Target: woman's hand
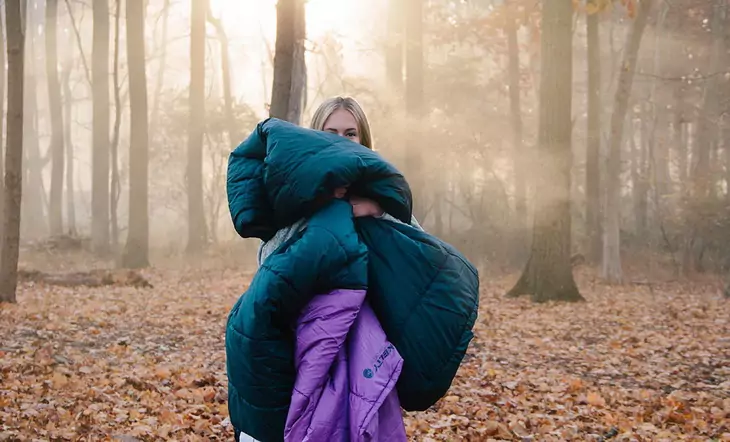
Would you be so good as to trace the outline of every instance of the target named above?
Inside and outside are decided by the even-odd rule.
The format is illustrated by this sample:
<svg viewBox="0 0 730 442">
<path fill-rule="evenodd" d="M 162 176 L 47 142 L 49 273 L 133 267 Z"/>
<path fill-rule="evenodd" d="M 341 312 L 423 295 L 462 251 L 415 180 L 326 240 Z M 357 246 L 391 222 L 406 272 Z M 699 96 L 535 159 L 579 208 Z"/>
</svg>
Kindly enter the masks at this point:
<svg viewBox="0 0 730 442">
<path fill-rule="evenodd" d="M 355 217 L 377 216 L 378 217 L 383 215 L 383 211 L 377 202 L 369 199 L 355 196 L 350 197 L 350 202 L 353 208 L 353 213 Z M 335 198 L 340 199 L 344 198 L 348 191 L 347 187 L 342 187 L 335 189 L 334 196 Z"/>
<path fill-rule="evenodd" d="M 350 198 L 350 202 L 353 207 L 353 213 L 355 217 L 360 217 L 373 216 L 378 217 L 383 215 L 383 211 L 379 204 L 372 200 L 353 196 Z"/>
</svg>

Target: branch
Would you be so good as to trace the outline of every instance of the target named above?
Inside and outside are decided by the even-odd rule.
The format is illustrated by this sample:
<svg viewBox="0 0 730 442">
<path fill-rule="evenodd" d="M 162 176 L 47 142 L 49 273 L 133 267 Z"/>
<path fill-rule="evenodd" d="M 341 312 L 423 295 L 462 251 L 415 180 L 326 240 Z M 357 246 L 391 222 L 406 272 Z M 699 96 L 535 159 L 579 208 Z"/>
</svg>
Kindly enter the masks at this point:
<svg viewBox="0 0 730 442">
<path fill-rule="evenodd" d="M 666 77 L 654 74 L 649 73 L 637 72 L 636 75 L 641 76 L 657 79 L 665 81 L 676 81 L 680 82 L 695 81 L 703 81 L 708 80 L 720 75 L 725 75 L 730 74 L 730 71 L 721 71 L 706 75 L 687 75 L 676 77 Z"/>
<path fill-rule="evenodd" d="M 65 0 L 65 2 L 69 15 L 76 38 L 81 58 L 83 62 L 85 75 L 88 82 L 91 87 L 92 82 L 89 68 L 84 53 L 81 39 L 79 31 L 74 17 L 72 8 L 70 4 L 69 0 Z"/>
</svg>

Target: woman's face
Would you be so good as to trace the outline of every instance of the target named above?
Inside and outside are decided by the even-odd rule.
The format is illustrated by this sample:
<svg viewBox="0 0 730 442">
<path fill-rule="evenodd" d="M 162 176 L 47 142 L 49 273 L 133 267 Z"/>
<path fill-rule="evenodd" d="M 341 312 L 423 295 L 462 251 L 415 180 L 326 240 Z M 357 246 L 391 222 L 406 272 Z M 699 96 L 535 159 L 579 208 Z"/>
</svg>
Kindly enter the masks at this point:
<svg viewBox="0 0 730 442">
<path fill-rule="evenodd" d="M 334 111 L 325 122 L 323 130 L 337 135 L 345 137 L 359 144 L 360 144 L 360 135 L 358 129 L 357 123 L 353 115 L 345 109 L 340 108 Z"/>
</svg>

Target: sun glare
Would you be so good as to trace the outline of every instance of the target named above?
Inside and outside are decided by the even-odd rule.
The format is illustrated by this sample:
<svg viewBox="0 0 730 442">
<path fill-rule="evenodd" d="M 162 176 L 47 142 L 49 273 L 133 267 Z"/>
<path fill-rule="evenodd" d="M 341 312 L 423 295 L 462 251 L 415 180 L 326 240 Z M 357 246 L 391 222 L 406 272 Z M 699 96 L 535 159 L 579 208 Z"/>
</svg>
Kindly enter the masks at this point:
<svg viewBox="0 0 730 442">
<path fill-rule="evenodd" d="M 328 32 L 333 32 L 337 34 L 345 34 L 357 29 L 361 22 L 358 17 L 362 14 L 362 0 L 307 0 L 307 29 L 309 38 L 317 38 Z M 267 19 L 273 15 L 275 17 L 276 0 L 211 0 L 211 8 L 214 15 L 222 17 L 228 26 L 234 26 L 242 21 L 250 21 L 250 17 L 258 17 L 269 24 Z M 264 26 L 265 31 L 270 31 L 269 26 Z"/>
</svg>

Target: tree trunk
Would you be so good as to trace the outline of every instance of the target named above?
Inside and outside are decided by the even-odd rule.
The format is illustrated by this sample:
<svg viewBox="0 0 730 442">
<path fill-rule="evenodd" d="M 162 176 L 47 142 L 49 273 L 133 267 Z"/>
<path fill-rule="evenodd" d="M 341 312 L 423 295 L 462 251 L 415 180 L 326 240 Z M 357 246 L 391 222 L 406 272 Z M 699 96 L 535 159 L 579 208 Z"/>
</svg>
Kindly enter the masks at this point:
<svg viewBox="0 0 730 442">
<path fill-rule="evenodd" d="M 606 184 L 607 194 L 604 233 L 602 277 L 610 283 L 621 283 L 623 279 L 620 251 L 620 234 L 621 148 L 623 140 L 623 132 L 634 75 L 637 63 L 638 52 L 643 34 L 654 0 L 642 0 L 639 5 L 639 10 L 627 39 L 624 54 L 624 58 L 619 75 L 611 121 L 611 132 Z"/>
<path fill-rule="evenodd" d="M 118 159 L 118 153 L 120 132 L 122 117 L 123 106 L 120 95 L 119 66 L 120 44 L 120 32 L 121 0 L 116 0 L 114 38 L 114 57 L 113 80 L 115 108 L 115 118 L 110 152 L 111 156 L 111 188 L 110 192 L 111 244 L 116 253 L 119 243 L 118 210 L 118 203 L 121 192 Z"/>
<path fill-rule="evenodd" d="M 291 84 L 291 91 L 289 101 L 287 116 L 288 121 L 298 125 L 301 123 L 301 117 L 303 109 L 306 105 L 306 92 L 307 80 L 305 56 L 306 20 L 304 2 L 298 1 L 296 5 L 294 29 L 294 39 L 293 66 Z"/>
<path fill-rule="evenodd" d="M 518 229 L 520 233 L 527 224 L 527 207 L 525 156 L 523 140 L 523 127 L 520 100 L 520 71 L 518 37 L 517 39 L 518 24 L 515 16 L 517 12 L 515 9 L 509 8 L 506 30 L 508 45 L 509 85 L 513 148 L 513 158 L 515 201 L 515 212 Z"/>
<path fill-rule="evenodd" d="M 292 74 L 294 70 L 294 60 L 296 40 L 295 26 L 297 22 L 296 18 L 297 4 L 302 0 L 278 0 L 277 5 L 277 25 L 274 64 L 274 73 L 272 93 L 270 108 L 270 117 L 286 120 L 289 114 L 289 106 L 291 101 L 292 83 Z"/>
<path fill-rule="evenodd" d="M 422 151 L 424 141 L 421 136 L 424 116 L 424 64 L 423 41 L 423 0 L 406 0 L 406 21 L 405 25 L 406 45 L 406 71 L 405 100 L 406 110 L 411 126 L 411 136 L 407 139 L 405 171 L 409 178 L 414 195 L 414 214 L 419 221 L 424 221 L 428 204 L 425 200 L 425 193 L 423 188 Z"/>
<path fill-rule="evenodd" d="M 4 234 L 0 242 L 1 246 L 0 259 L 0 302 L 16 302 L 17 276 L 17 269 L 19 253 L 22 183 L 23 138 L 24 78 L 24 32 L 21 20 L 21 0 L 4 0 L 7 36 L 8 100 L 6 139 L 7 141 L 4 180 L 4 194 L 5 208 L 3 215 Z"/>
<path fill-rule="evenodd" d="M 404 79 L 403 74 L 404 21 L 403 0 L 390 0 L 388 4 L 387 30 L 385 56 L 385 61 L 386 77 L 389 85 L 397 96 L 402 95 Z"/>
<path fill-rule="evenodd" d="M 657 88 L 661 80 L 655 77 L 652 82 L 649 102 L 651 106 L 651 119 L 652 123 L 651 132 L 651 145 L 650 166 L 653 172 L 656 200 L 655 205 L 658 213 L 660 211 L 662 200 L 669 192 L 670 176 L 669 167 L 669 152 L 668 143 L 664 142 L 657 142 L 657 129 L 662 123 L 663 113 L 660 113 L 656 104 L 657 92 Z M 663 60 L 664 55 L 662 45 L 665 38 L 666 29 L 664 24 L 670 7 L 666 2 L 662 4 L 662 9 L 659 16 L 657 28 L 655 32 L 655 50 L 653 62 L 653 72 L 656 74 L 662 71 L 663 64 L 659 63 Z"/>
<path fill-rule="evenodd" d="M 24 86 L 24 133 L 23 140 L 25 144 L 24 149 L 23 172 L 27 181 L 24 191 L 24 197 L 21 203 L 22 216 L 25 221 L 22 226 L 22 234 L 30 238 L 45 237 L 48 233 L 48 228 L 45 207 L 46 196 L 43 184 L 42 171 L 46 163 L 41 157 L 38 136 L 39 131 L 36 68 L 35 39 L 36 33 L 28 33 L 28 38 L 24 38 L 26 54 L 24 54 L 24 71 L 26 75 Z M 24 1 L 23 6 L 23 29 L 33 29 L 38 25 L 32 4 Z"/>
<path fill-rule="evenodd" d="M 109 48 L 110 40 L 109 9 L 108 0 L 94 0 L 93 5 L 93 42 L 92 65 L 93 97 L 93 120 L 92 179 L 92 247 L 97 254 L 103 255 L 109 252 L 109 134 L 110 130 L 109 113 L 110 106 L 109 91 Z"/>
<path fill-rule="evenodd" d="M 210 7 L 210 2 L 208 0 L 207 9 L 207 20 L 214 26 L 220 44 L 221 60 L 221 69 L 224 100 L 225 111 L 229 138 L 229 145 L 233 146 L 243 140 L 243 137 L 238 128 L 233 110 L 233 99 L 231 87 L 231 75 L 229 41 L 226 33 L 221 21 L 213 16 Z"/>
<path fill-rule="evenodd" d="M 712 180 L 710 162 L 710 151 L 718 133 L 716 129 L 719 106 L 718 97 L 719 75 L 711 75 L 705 83 L 703 94 L 703 102 L 698 119 L 697 136 L 697 144 L 693 152 L 696 156 L 695 163 L 692 169 L 692 189 L 691 196 L 694 201 L 702 201 L 708 199 Z M 724 40 L 722 18 L 721 14 L 724 9 L 725 0 L 716 0 L 712 17 L 711 26 L 713 34 L 713 42 L 711 50 L 709 72 L 714 73 L 718 72 L 725 66 L 722 62 L 723 38 Z"/>
<path fill-rule="evenodd" d="M 4 23 L 1 16 L 0 19 L 0 248 L 2 247 L 4 208 L 4 150 L 3 146 L 4 132 L 3 134 L 5 111 L 4 107 L 5 101 L 6 67 L 5 59 L 6 51 L 4 31 Z"/>
<path fill-rule="evenodd" d="M 598 13 L 588 15 L 586 19 L 588 63 L 587 126 L 586 173 L 586 232 L 588 240 L 588 255 L 591 262 L 596 263 L 600 262 L 602 243 L 600 176 L 601 117 L 601 77 L 600 72 L 601 66 L 600 53 L 599 26 Z"/>
<path fill-rule="evenodd" d="M 192 254 L 200 253 L 204 248 L 207 241 L 206 236 L 205 211 L 203 200 L 203 139 L 205 127 L 205 40 L 206 6 L 205 0 L 192 0 L 191 5 L 190 67 L 189 113 L 187 165 L 188 231 L 187 253 Z"/>
<path fill-rule="evenodd" d="M 67 50 L 67 54 L 63 69 L 63 76 L 62 80 L 64 107 L 64 132 L 66 160 L 65 162 L 66 168 L 65 176 L 66 178 L 66 204 L 68 231 L 70 235 L 77 235 L 76 220 L 74 186 L 74 151 L 72 142 L 71 125 L 73 106 L 73 95 L 70 84 L 70 78 L 73 67 L 73 36 L 69 32 L 69 40 Z"/>
<path fill-rule="evenodd" d="M 152 129 L 153 133 L 159 133 L 159 121 L 160 111 L 159 111 L 162 94 L 162 90 L 166 70 L 167 52 L 168 24 L 170 12 L 170 0 L 164 0 L 162 20 L 162 39 L 159 62 L 154 93 L 154 99 L 150 126 Z M 118 4 L 121 0 L 117 0 Z"/>
<path fill-rule="evenodd" d="M 128 235 L 121 265 L 130 268 L 141 268 L 149 265 L 148 251 L 149 247 L 148 192 L 148 114 L 144 22 L 144 10 L 141 2 L 126 1 L 126 22 L 127 56 L 129 71 L 130 121 L 130 136 L 129 199 L 130 203 L 129 212 Z"/>
<path fill-rule="evenodd" d="M 63 235 L 63 203 L 62 198 L 63 194 L 64 158 L 64 139 L 63 110 L 61 100 L 61 88 L 58 75 L 57 23 L 58 0 L 46 0 L 45 45 L 45 56 L 51 126 L 52 130 L 50 146 L 51 160 L 51 175 L 49 215 L 50 227 L 51 236 Z"/>
<path fill-rule="evenodd" d="M 710 159 L 712 147 L 716 142 L 719 133 L 717 121 L 719 114 L 718 86 L 720 85 L 718 75 L 711 75 L 705 83 L 703 94 L 703 103 L 699 114 L 696 134 L 696 143 L 693 150 L 693 166 L 691 170 L 691 188 L 688 196 L 692 206 L 687 208 L 687 213 L 683 254 L 683 270 L 687 273 L 694 271 L 702 271 L 701 254 L 704 242 L 702 220 L 696 209 L 697 205 L 702 205 L 710 202 L 712 196 L 713 176 Z M 723 15 L 726 5 L 726 0 L 715 0 L 711 22 L 711 28 L 713 35 L 713 42 L 710 55 L 709 72 L 716 73 L 726 66 L 724 62 L 724 30 Z"/>
<path fill-rule="evenodd" d="M 571 103 L 572 73 L 572 37 L 571 22 L 573 11 L 571 2 L 543 0 L 543 33 L 541 39 L 541 51 L 542 55 L 538 143 L 541 168 L 536 189 L 533 238 L 530 256 L 522 275 L 508 296 L 512 297 L 529 294 L 536 303 L 552 300 L 578 301 L 583 299 L 578 290 L 573 278 L 571 262 L 571 224 L 570 201 L 572 153 L 571 147 L 572 117 Z"/>
<path fill-rule="evenodd" d="M 648 147 L 647 124 L 649 120 L 649 116 L 647 111 L 642 104 L 642 109 L 638 116 L 640 121 L 639 125 L 640 137 L 640 143 L 636 142 L 633 124 L 630 133 L 630 141 L 629 145 L 631 154 L 632 190 L 634 209 L 635 232 L 638 238 L 644 238 L 646 231 L 647 199 L 646 176 L 646 154 Z"/>
<path fill-rule="evenodd" d="M 674 146 L 676 151 L 678 168 L 679 190 L 680 194 L 684 194 L 687 181 L 687 164 L 688 154 L 684 126 L 684 94 L 683 85 L 681 82 L 674 90 L 674 96 L 675 100 L 674 111 L 673 132 Z"/>
</svg>

